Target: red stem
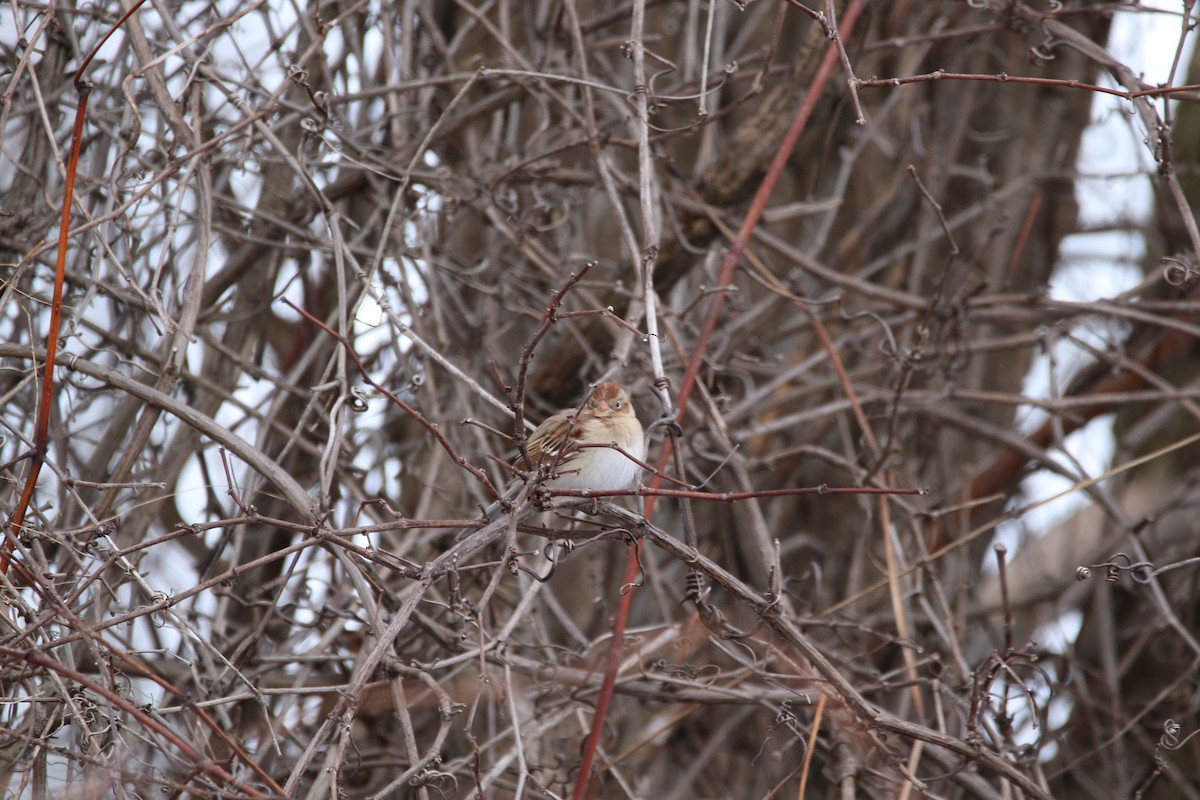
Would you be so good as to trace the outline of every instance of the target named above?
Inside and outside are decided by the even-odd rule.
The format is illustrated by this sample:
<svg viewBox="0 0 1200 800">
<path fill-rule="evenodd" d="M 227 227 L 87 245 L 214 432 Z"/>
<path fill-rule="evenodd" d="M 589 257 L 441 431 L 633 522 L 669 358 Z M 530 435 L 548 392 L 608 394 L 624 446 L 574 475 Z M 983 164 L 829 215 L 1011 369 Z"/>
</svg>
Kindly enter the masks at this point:
<svg viewBox="0 0 1200 800">
<path fill-rule="evenodd" d="M 800 136 L 808 123 L 838 60 L 837 40 L 830 45 L 810 85 L 809 90 L 769 166 L 735 240 L 723 259 L 719 279 L 719 290 L 713 293 L 710 306 L 688 363 L 678 395 L 677 406 L 678 422 L 683 422 L 688 400 L 705 353 L 723 306 L 725 297 L 741 257 Z M 573 800 L 583 800 L 587 792 L 597 749 L 605 723 L 624 649 L 624 635 L 640 568 L 643 544 L 639 539 L 630 549 L 621 596 L 613 626 L 613 637 L 607 656 L 605 678 L 596 702 L 596 708 L 573 793 Z M 865 4 L 865 0 L 853 0 L 844 17 L 840 35 L 850 33 Z M 666 439 L 657 464 L 658 473 L 664 472 L 671 455 L 671 439 Z M 656 498 L 649 496 L 645 505 L 645 516 L 650 519 Z M 651 482 L 651 488 L 659 488 L 662 480 L 656 477 Z"/>
<path fill-rule="evenodd" d="M 78 103 L 65 178 L 54 286 L 52 295 L 50 325 L 47 335 L 47 351 L 30 467 L 8 530 L 8 537 L 0 553 L 0 574 L 7 574 L 10 559 L 32 498 L 48 447 L 49 435 L 48 427 L 54 387 L 54 370 L 60 330 L 68 232 L 70 228 L 72 203 L 88 97 L 92 85 L 77 80 Z"/>
<path fill-rule="evenodd" d="M 71 145 L 66 169 L 50 323 L 47 335 L 47 354 L 30 468 L 18 502 L 13 514 L 4 544 L 0 549 L 0 575 L 6 575 L 15 546 L 36 486 L 48 447 L 50 410 L 54 387 L 53 376 L 60 330 L 63 288 L 65 281 L 65 264 L 74 190 L 88 99 L 93 84 L 82 77 L 99 50 L 115 32 L 146 0 L 137 0 L 106 33 L 81 63 L 74 77 L 78 100 Z"/>
</svg>

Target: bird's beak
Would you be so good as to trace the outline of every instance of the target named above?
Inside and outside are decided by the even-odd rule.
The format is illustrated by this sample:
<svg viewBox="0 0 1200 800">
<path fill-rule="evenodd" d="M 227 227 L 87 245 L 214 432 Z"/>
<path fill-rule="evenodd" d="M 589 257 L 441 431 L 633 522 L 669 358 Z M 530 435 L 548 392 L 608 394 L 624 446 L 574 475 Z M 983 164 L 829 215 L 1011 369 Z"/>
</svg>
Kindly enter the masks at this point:
<svg viewBox="0 0 1200 800">
<path fill-rule="evenodd" d="M 597 409 L 600 411 L 605 412 L 609 410 L 609 407 L 606 401 L 600 400 L 597 405 Z"/>
</svg>

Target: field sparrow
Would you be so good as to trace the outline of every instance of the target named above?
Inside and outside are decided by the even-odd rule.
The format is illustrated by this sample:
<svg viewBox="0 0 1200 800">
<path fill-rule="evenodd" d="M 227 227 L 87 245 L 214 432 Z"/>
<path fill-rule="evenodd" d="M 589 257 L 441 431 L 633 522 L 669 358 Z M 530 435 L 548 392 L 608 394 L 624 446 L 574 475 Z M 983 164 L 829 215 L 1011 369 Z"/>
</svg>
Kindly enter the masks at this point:
<svg viewBox="0 0 1200 800">
<path fill-rule="evenodd" d="M 564 489 L 618 490 L 632 487 L 641 468 L 633 459 L 644 460 L 643 430 L 625 390 L 616 383 L 602 382 L 594 388 L 582 409 L 566 409 L 558 412 L 541 423 L 530 436 L 526 448 L 534 466 L 553 470 L 553 477 L 544 484 L 549 488 Z"/>
<path fill-rule="evenodd" d="M 643 432 L 626 391 L 614 382 L 604 382 L 595 386 L 582 409 L 572 408 L 557 412 L 536 428 L 527 441 L 526 450 L 534 465 L 522 464 L 527 469 L 544 467 L 552 473 L 544 485 L 550 488 L 577 490 L 618 490 L 630 488 L 635 482 L 642 467 L 632 459 L 643 460 L 645 455 Z M 504 506 L 517 497 L 524 484 L 517 481 L 508 487 L 503 499 L 492 503 L 483 513 L 486 520 L 497 520 Z M 457 534 L 460 541 L 478 530 L 467 529 Z"/>
<path fill-rule="evenodd" d="M 640 461 L 646 456 L 646 445 L 642 437 L 642 426 L 623 388 L 614 383 L 602 383 L 593 389 L 582 409 L 563 409 L 535 428 L 525 446 L 534 465 L 523 464 L 527 469 L 541 467 L 554 470 L 545 486 L 556 489 L 629 489 L 642 469 L 630 456 Z M 504 504 L 498 500 L 483 511 L 486 519 L 497 519 Z M 522 483 L 518 480 L 504 494 L 504 500 L 511 501 L 521 492 Z M 624 453 L 607 445 L 616 444 Z M 471 532 L 466 529 L 457 539 Z"/>
</svg>

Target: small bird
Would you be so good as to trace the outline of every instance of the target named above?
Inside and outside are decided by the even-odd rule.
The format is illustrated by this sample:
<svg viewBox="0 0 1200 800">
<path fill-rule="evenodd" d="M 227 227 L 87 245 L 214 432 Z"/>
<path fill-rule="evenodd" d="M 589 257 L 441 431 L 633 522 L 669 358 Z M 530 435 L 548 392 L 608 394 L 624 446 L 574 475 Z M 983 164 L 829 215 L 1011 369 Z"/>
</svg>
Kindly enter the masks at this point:
<svg viewBox="0 0 1200 800">
<path fill-rule="evenodd" d="M 526 449 L 533 464 L 527 467 L 546 467 L 553 470 L 554 476 L 545 483 L 548 488 L 582 490 L 619 490 L 633 485 L 642 467 L 636 462 L 644 459 L 643 429 L 637 418 L 627 392 L 615 382 L 603 382 L 595 386 L 582 409 L 563 409 L 540 424 L 530 436 Z"/>
<path fill-rule="evenodd" d="M 525 449 L 534 464 L 523 463 L 526 469 L 545 467 L 553 472 L 544 485 L 550 488 L 577 490 L 620 490 L 630 488 L 638 477 L 645 454 L 644 434 L 626 390 L 614 382 L 603 382 L 594 387 L 582 409 L 572 408 L 559 411 L 540 424 L 528 438 Z M 518 496 L 524 484 L 515 480 L 504 493 L 503 499 L 494 502 L 484 510 L 484 518 L 489 521 L 496 520 L 507 505 Z M 462 540 L 478 529 L 469 528 L 459 532 L 455 539 Z"/>
</svg>

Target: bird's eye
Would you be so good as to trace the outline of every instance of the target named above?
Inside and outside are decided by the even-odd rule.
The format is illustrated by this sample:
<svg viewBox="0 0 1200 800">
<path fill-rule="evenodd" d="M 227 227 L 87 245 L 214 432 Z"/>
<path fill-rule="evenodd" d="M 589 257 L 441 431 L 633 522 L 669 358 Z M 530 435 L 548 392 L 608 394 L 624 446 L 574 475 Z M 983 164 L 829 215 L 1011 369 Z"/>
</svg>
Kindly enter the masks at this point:
<svg viewBox="0 0 1200 800">
<path fill-rule="evenodd" d="M 595 400 L 590 400 L 588 403 L 588 407 L 593 410 L 597 408 L 597 404 Z"/>
<path fill-rule="evenodd" d="M 613 404 L 613 410 L 620 410 L 623 406 L 623 401 L 619 400 L 615 400 Z"/>
</svg>

